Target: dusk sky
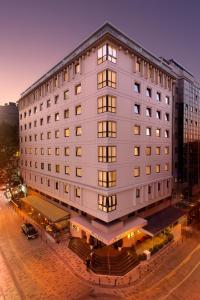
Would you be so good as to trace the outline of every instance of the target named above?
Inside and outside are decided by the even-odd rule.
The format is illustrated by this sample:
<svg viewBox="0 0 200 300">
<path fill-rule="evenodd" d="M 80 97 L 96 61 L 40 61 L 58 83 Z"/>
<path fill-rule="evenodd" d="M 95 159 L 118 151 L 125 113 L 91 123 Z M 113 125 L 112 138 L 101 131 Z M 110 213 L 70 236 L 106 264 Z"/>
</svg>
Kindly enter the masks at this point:
<svg viewBox="0 0 200 300">
<path fill-rule="evenodd" d="M 79 44 L 82 40 L 86 38 L 105 22 L 108 21 L 149 50 L 159 56 L 163 56 L 167 58 L 172 57 L 200 79 L 200 1 L 196 0 L 185 1 L 181 0 L 105 0 L 98 1 L 94 0 L 75 0 L 71 1 L 63 0 L 0 0 L 0 104 L 10 101 L 15 101 L 19 99 L 20 95 L 24 90 L 63 58 Z"/>
</svg>

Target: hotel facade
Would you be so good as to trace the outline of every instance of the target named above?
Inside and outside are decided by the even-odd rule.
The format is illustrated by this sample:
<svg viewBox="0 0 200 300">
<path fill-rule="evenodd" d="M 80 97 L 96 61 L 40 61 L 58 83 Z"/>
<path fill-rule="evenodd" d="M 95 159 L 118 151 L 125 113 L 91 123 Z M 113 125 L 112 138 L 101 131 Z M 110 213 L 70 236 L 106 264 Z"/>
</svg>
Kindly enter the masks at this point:
<svg viewBox="0 0 200 300">
<path fill-rule="evenodd" d="M 21 153 L 20 164 L 21 174 L 29 187 L 42 193 L 50 202 L 71 212 L 70 229 L 72 237 L 79 237 L 89 242 L 92 238 L 95 245 L 101 244 L 110 245 L 120 240 L 126 248 L 132 244 L 130 233 L 137 231 L 141 231 L 148 226 L 148 217 L 176 203 L 172 196 L 172 117 L 174 72 L 168 63 L 152 54 L 136 43 L 107 22 L 71 53 L 25 91 L 18 102 L 20 121 L 20 149 Z"/>
</svg>

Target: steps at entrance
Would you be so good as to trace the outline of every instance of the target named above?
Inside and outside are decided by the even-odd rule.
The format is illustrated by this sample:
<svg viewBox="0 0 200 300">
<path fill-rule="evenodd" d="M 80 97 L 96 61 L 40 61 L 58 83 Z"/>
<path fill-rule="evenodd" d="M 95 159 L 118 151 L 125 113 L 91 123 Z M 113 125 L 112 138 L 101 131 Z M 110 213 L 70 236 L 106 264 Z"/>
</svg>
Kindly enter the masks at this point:
<svg viewBox="0 0 200 300">
<path fill-rule="evenodd" d="M 92 260 L 91 263 L 91 267 L 92 271 L 98 274 L 123 276 L 136 266 L 138 265 L 138 261 L 136 253 L 132 251 L 127 251 L 129 250 L 125 248 L 120 252 L 116 251 L 116 255 L 109 255 L 109 251 L 108 250 L 108 254 L 103 256 L 98 254 L 98 253 L 100 249 L 96 250 L 92 250 L 90 249 L 89 245 L 79 238 L 72 238 L 69 243 L 69 248 L 79 256 L 79 257 L 85 261 L 88 256 L 90 257 L 91 250 L 93 252 Z"/>
</svg>

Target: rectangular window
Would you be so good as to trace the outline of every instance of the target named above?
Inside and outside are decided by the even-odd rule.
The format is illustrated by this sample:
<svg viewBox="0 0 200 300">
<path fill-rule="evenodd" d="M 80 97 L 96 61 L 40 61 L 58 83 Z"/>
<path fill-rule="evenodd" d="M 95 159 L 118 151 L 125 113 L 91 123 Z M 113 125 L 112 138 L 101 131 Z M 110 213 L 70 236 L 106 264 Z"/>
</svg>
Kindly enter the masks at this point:
<svg viewBox="0 0 200 300">
<path fill-rule="evenodd" d="M 44 167 L 44 163 L 41 163 L 41 168 L 43 171 Z"/>
<path fill-rule="evenodd" d="M 54 104 L 57 104 L 58 103 L 59 95 L 56 95 L 54 98 Z"/>
<path fill-rule="evenodd" d="M 69 194 L 69 184 L 65 184 L 64 187 L 64 192 L 67 194 Z"/>
<path fill-rule="evenodd" d="M 77 95 L 81 93 L 81 84 L 79 84 L 75 86 L 75 95 Z"/>
<path fill-rule="evenodd" d="M 112 121 L 101 121 L 103 122 L 98 122 L 98 137 L 102 138 L 103 137 L 116 137 L 117 135 L 117 126 L 116 122 Z"/>
<path fill-rule="evenodd" d="M 169 121 L 169 113 L 165 113 L 165 121 Z"/>
<path fill-rule="evenodd" d="M 146 127 L 146 136 L 151 136 L 151 128 L 150 127 Z"/>
<path fill-rule="evenodd" d="M 136 114 L 140 114 L 140 105 L 139 104 L 135 104 L 134 107 L 134 113 Z"/>
<path fill-rule="evenodd" d="M 64 112 L 64 118 L 69 118 L 69 109 L 65 109 Z"/>
<path fill-rule="evenodd" d="M 166 170 L 164 171 L 169 171 L 169 163 L 166 163 L 164 169 Z"/>
<path fill-rule="evenodd" d="M 134 156 L 140 156 L 140 147 L 136 146 L 134 148 Z"/>
<path fill-rule="evenodd" d="M 55 116 L 55 121 L 59 121 L 59 113 L 56 113 Z"/>
<path fill-rule="evenodd" d="M 134 125 L 134 130 L 133 128 L 134 135 L 140 135 L 140 126 L 138 125 Z"/>
<path fill-rule="evenodd" d="M 70 175 L 70 166 L 65 166 L 65 174 Z"/>
<path fill-rule="evenodd" d="M 51 139 L 51 132 L 47 132 L 47 139 Z"/>
<path fill-rule="evenodd" d="M 165 103 L 169 105 L 170 104 L 170 100 L 168 96 L 166 96 L 165 99 Z"/>
<path fill-rule="evenodd" d="M 147 97 L 151 97 L 152 95 L 152 90 L 149 88 L 147 88 L 146 91 L 146 95 Z"/>
<path fill-rule="evenodd" d="M 49 124 L 51 120 L 51 116 L 49 114 L 47 117 L 47 124 Z"/>
<path fill-rule="evenodd" d="M 104 45 L 98 49 L 98 64 L 100 64 L 105 61 L 108 60 L 114 63 L 116 63 L 117 57 L 116 48 L 108 44 L 106 44 Z"/>
<path fill-rule="evenodd" d="M 82 177 L 82 168 L 76 168 L 76 176 L 78 177 Z"/>
<path fill-rule="evenodd" d="M 165 154 L 168 155 L 169 153 L 169 147 L 165 147 Z"/>
<path fill-rule="evenodd" d="M 140 93 L 140 84 L 136 82 L 134 84 L 134 90 L 136 93 Z"/>
<path fill-rule="evenodd" d="M 146 155 L 149 156 L 151 155 L 151 147 L 146 147 Z"/>
<path fill-rule="evenodd" d="M 82 111 L 82 109 L 81 105 L 77 105 L 75 108 L 75 113 L 76 115 L 80 115 Z"/>
<path fill-rule="evenodd" d="M 162 93 L 158 92 L 156 94 L 156 100 L 160 102 L 161 100 L 161 94 Z"/>
<path fill-rule="evenodd" d="M 140 198 L 140 189 L 138 188 L 136 188 L 136 198 Z"/>
<path fill-rule="evenodd" d="M 68 100 L 69 98 L 69 90 L 65 90 L 67 91 L 64 91 L 64 100 Z"/>
<path fill-rule="evenodd" d="M 160 173 L 160 164 L 157 164 L 156 167 L 156 173 Z"/>
<path fill-rule="evenodd" d="M 51 105 L 51 100 L 49 98 L 47 101 L 47 107 L 48 109 Z"/>
<path fill-rule="evenodd" d="M 169 130 L 165 130 L 165 138 L 169 138 Z"/>
<path fill-rule="evenodd" d="M 104 95 L 106 96 L 102 96 L 98 98 L 98 113 L 109 112 L 115 113 L 116 111 L 116 97 L 108 95 Z"/>
<path fill-rule="evenodd" d="M 76 129 L 76 136 L 81 136 L 82 134 L 82 127 L 81 126 L 77 126 Z"/>
<path fill-rule="evenodd" d="M 151 173 L 151 166 L 146 166 L 145 170 L 146 168 L 146 175 L 150 175 Z"/>
<path fill-rule="evenodd" d="M 97 81 L 97 85 L 98 89 L 100 89 L 107 86 L 109 87 L 116 88 L 116 72 L 115 72 L 107 69 L 103 71 L 99 73 L 98 72 Z"/>
<path fill-rule="evenodd" d="M 98 185 L 104 187 L 112 187 L 116 186 L 116 171 L 98 171 Z"/>
<path fill-rule="evenodd" d="M 80 63 L 76 63 L 75 66 L 75 74 L 79 74 L 80 72 Z"/>
<path fill-rule="evenodd" d="M 66 128 L 64 131 L 64 136 L 66 137 L 70 137 L 70 128 Z"/>
<path fill-rule="evenodd" d="M 44 125 L 43 124 L 43 118 L 41 118 L 40 121 L 40 126 Z"/>
<path fill-rule="evenodd" d="M 117 202 L 116 195 L 112 195 L 108 196 L 100 195 L 99 193 L 98 198 L 98 209 L 105 212 L 110 212 L 116 210 L 116 209 Z"/>
<path fill-rule="evenodd" d="M 152 114 L 151 109 L 152 108 L 146 108 L 146 115 L 147 117 L 151 117 Z"/>
<path fill-rule="evenodd" d="M 55 165 L 55 171 L 56 173 L 60 173 L 60 165 Z"/>
<path fill-rule="evenodd" d="M 69 147 L 65 147 L 65 153 L 64 151 L 65 155 L 65 156 L 69 156 L 70 154 L 70 148 Z"/>
<path fill-rule="evenodd" d="M 161 135 L 161 130 L 162 129 L 158 128 L 156 130 L 156 137 L 160 137 Z"/>
<path fill-rule="evenodd" d="M 81 157 L 82 155 L 82 147 L 78 146 L 77 148 L 76 146 L 76 156 Z"/>
<path fill-rule="evenodd" d="M 156 113 L 156 117 L 157 119 L 161 119 L 161 112 L 157 110 Z"/>
<path fill-rule="evenodd" d="M 42 111 L 43 107 L 43 103 L 40 103 L 40 111 Z"/>
<path fill-rule="evenodd" d="M 51 155 L 51 148 L 47 148 L 47 154 L 50 155 Z"/>
<path fill-rule="evenodd" d="M 98 162 L 115 162 L 116 160 L 116 146 L 99 146 L 98 149 Z"/>
<path fill-rule="evenodd" d="M 134 178 L 135 177 L 139 177 L 140 175 L 140 167 L 135 167 L 133 171 Z"/>
<path fill-rule="evenodd" d="M 60 155 L 60 149 L 61 148 L 57 147 L 55 149 L 55 155 L 58 156 Z"/>
<path fill-rule="evenodd" d="M 161 148 L 160 147 L 156 147 L 156 155 L 160 155 L 161 153 Z"/>
<path fill-rule="evenodd" d="M 136 61 L 136 72 L 141 72 L 141 65 L 140 61 Z"/>
<path fill-rule="evenodd" d="M 82 197 L 81 196 L 81 188 L 80 187 L 76 187 L 75 190 L 75 196 L 78 198 Z"/>
<path fill-rule="evenodd" d="M 59 130 L 56 130 L 55 133 L 55 138 L 59 138 L 60 137 L 60 133 Z"/>
<path fill-rule="evenodd" d="M 40 135 L 40 139 L 43 140 L 44 138 L 44 133 L 41 133 Z"/>
</svg>

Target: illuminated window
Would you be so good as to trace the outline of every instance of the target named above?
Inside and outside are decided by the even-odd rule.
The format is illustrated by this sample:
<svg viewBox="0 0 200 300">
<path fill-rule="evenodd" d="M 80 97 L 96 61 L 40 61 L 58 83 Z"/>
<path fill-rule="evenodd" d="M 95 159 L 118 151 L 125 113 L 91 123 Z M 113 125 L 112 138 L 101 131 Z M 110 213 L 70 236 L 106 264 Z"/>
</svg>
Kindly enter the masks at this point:
<svg viewBox="0 0 200 300">
<path fill-rule="evenodd" d="M 64 91 L 64 100 L 68 100 L 69 98 L 69 90 L 65 90 L 67 91 Z"/>
<path fill-rule="evenodd" d="M 80 72 L 80 63 L 76 63 L 75 66 L 75 74 L 79 74 Z"/>
<path fill-rule="evenodd" d="M 76 156 L 81 157 L 82 155 L 82 147 L 78 146 L 77 148 L 76 146 Z"/>
<path fill-rule="evenodd" d="M 79 84 L 75 86 L 75 95 L 77 95 L 81 93 L 81 84 Z"/>
<path fill-rule="evenodd" d="M 115 162 L 116 160 L 116 146 L 99 146 L 98 149 L 98 162 Z"/>
<path fill-rule="evenodd" d="M 106 44 L 104 45 L 98 49 L 98 64 L 100 64 L 105 61 L 108 60 L 114 63 L 116 63 L 117 56 L 116 52 L 116 48 L 115 48 L 112 46 L 108 44 Z"/>
<path fill-rule="evenodd" d="M 103 122 L 98 122 L 98 137 L 102 138 L 103 137 L 116 137 L 117 135 L 117 127 L 116 122 L 112 121 L 101 121 Z"/>
<path fill-rule="evenodd" d="M 80 115 L 82 113 L 82 109 L 81 105 L 77 105 L 75 108 L 75 113 L 76 115 Z"/>
<path fill-rule="evenodd" d="M 156 173 L 160 173 L 160 164 L 157 164 L 156 167 Z"/>
<path fill-rule="evenodd" d="M 60 165 L 55 165 L 55 171 L 56 173 L 60 173 Z"/>
<path fill-rule="evenodd" d="M 63 77 L 64 81 L 67 81 L 68 79 L 68 74 L 67 70 L 64 70 L 63 73 Z"/>
<path fill-rule="evenodd" d="M 156 137 L 160 137 L 161 135 L 161 130 L 162 129 L 158 128 L 156 130 Z"/>
<path fill-rule="evenodd" d="M 141 65 L 140 61 L 136 61 L 136 72 L 141 72 Z"/>
<path fill-rule="evenodd" d="M 134 84 L 134 90 L 136 93 L 140 93 L 140 84 L 136 82 Z"/>
<path fill-rule="evenodd" d="M 70 154 L 70 148 L 69 147 L 65 147 L 65 156 L 69 156 Z"/>
<path fill-rule="evenodd" d="M 55 116 L 55 121 L 59 121 L 59 113 L 56 113 Z"/>
<path fill-rule="evenodd" d="M 105 212 L 110 212 L 116 210 L 117 201 L 116 196 L 116 195 L 107 196 L 101 195 L 99 193 L 98 198 L 98 209 Z"/>
<path fill-rule="evenodd" d="M 57 147 L 55 149 L 55 155 L 58 156 L 60 155 L 60 149 L 61 148 Z"/>
<path fill-rule="evenodd" d="M 76 176 L 78 177 L 82 177 L 82 168 L 76 168 Z"/>
<path fill-rule="evenodd" d="M 81 126 L 77 126 L 76 129 L 76 136 L 81 136 L 82 134 L 82 127 Z"/>
<path fill-rule="evenodd" d="M 151 147 L 148 146 L 148 148 L 147 146 L 145 151 L 147 156 L 150 156 L 151 154 Z"/>
<path fill-rule="evenodd" d="M 140 175 L 140 167 L 135 167 L 133 171 L 134 178 L 135 177 L 139 177 Z"/>
<path fill-rule="evenodd" d="M 165 113 L 165 121 L 169 121 L 169 113 Z"/>
<path fill-rule="evenodd" d="M 70 175 L 70 166 L 65 166 L 65 174 Z"/>
<path fill-rule="evenodd" d="M 164 169 L 165 171 L 169 171 L 169 163 L 166 163 Z"/>
<path fill-rule="evenodd" d="M 134 156 L 140 156 L 140 147 L 136 146 L 134 148 Z"/>
<path fill-rule="evenodd" d="M 146 136 L 151 136 L 151 128 L 150 127 L 146 127 Z"/>
<path fill-rule="evenodd" d="M 109 112 L 115 113 L 116 111 L 116 97 L 108 95 L 104 95 L 106 96 L 102 96 L 98 98 L 98 113 Z"/>
<path fill-rule="evenodd" d="M 150 175 L 151 173 L 151 166 L 146 166 L 145 170 L 146 168 L 146 175 Z"/>
<path fill-rule="evenodd" d="M 64 112 L 64 118 L 69 118 L 69 109 L 65 109 Z"/>
<path fill-rule="evenodd" d="M 165 147 L 165 154 L 168 155 L 169 153 L 169 147 Z"/>
<path fill-rule="evenodd" d="M 160 155 L 161 153 L 161 148 L 160 147 L 156 147 L 156 155 Z"/>
<path fill-rule="evenodd" d="M 48 109 L 51 105 L 51 100 L 49 98 L 47 101 L 47 107 Z"/>
<path fill-rule="evenodd" d="M 76 187 L 75 190 L 75 196 L 78 198 L 82 197 L 81 196 L 81 188 L 80 187 Z"/>
<path fill-rule="evenodd" d="M 66 137 L 70 137 L 70 128 L 66 128 L 64 131 L 64 136 Z"/>
<path fill-rule="evenodd" d="M 116 186 L 116 171 L 98 171 L 98 185 L 104 187 L 111 187 Z"/>
<path fill-rule="evenodd" d="M 51 155 L 51 148 L 47 148 L 47 154 L 50 155 Z"/>
<path fill-rule="evenodd" d="M 105 70 L 99 73 L 98 74 L 97 80 L 98 84 L 97 83 L 98 89 L 100 89 L 107 86 L 114 88 L 116 88 L 116 72 L 112 71 L 107 69 L 108 70 Z"/>
<path fill-rule="evenodd" d="M 168 96 L 166 96 L 165 99 L 165 103 L 169 105 L 170 104 L 170 100 Z"/>
<path fill-rule="evenodd" d="M 140 135 L 140 126 L 138 125 L 134 125 L 134 130 L 133 128 L 134 135 Z"/>
</svg>

